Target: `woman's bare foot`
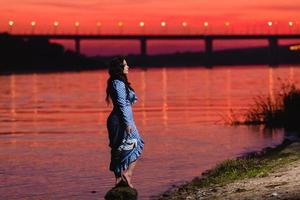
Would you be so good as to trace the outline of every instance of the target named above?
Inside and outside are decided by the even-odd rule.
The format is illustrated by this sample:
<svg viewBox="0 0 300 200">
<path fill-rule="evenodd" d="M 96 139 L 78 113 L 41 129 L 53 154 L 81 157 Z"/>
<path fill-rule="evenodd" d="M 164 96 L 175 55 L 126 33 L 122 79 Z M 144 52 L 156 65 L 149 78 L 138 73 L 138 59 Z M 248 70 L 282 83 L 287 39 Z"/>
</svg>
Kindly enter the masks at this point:
<svg viewBox="0 0 300 200">
<path fill-rule="evenodd" d="M 122 177 L 124 181 L 128 184 L 129 187 L 134 188 L 132 184 L 131 183 L 131 177 L 128 173 L 124 172 L 126 173 L 123 173 Z"/>
<path fill-rule="evenodd" d="M 117 177 L 116 180 L 115 185 L 119 184 L 122 180 L 122 177 Z"/>
</svg>

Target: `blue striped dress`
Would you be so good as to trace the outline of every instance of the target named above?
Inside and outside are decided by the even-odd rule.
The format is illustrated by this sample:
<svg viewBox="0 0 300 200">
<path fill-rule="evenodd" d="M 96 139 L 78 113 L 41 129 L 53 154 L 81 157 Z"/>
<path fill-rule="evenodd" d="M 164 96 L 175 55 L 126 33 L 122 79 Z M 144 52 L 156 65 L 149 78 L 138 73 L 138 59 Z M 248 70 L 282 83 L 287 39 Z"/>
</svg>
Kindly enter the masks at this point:
<svg viewBox="0 0 300 200">
<path fill-rule="evenodd" d="M 109 138 L 109 145 L 111 148 L 111 161 L 109 169 L 114 172 L 117 177 L 121 176 L 122 172 L 128 168 L 129 164 L 137 160 L 141 154 L 144 146 L 144 141 L 140 136 L 134 121 L 132 109 L 132 105 L 137 101 L 137 98 L 135 92 L 129 89 L 127 94 L 125 84 L 123 81 L 115 79 L 111 82 L 109 86 L 109 93 L 113 103 L 113 109 L 109 116 L 107 120 L 107 127 Z M 131 134 L 126 133 L 126 128 L 129 124 L 132 129 Z"/>
</svg>

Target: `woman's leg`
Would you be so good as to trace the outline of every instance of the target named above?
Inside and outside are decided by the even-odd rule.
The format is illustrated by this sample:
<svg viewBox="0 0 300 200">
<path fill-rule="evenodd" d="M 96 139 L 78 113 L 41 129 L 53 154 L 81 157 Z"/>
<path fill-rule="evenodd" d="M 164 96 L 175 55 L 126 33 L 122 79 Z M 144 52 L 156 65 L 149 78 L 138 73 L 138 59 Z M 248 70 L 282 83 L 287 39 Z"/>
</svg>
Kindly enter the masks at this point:
<svg viewBox="0 0 300 200">
<path fill-rule="evenodd" d="M 128 167 L 128 169 L 123 173 L 123 177 L 124 175 L 126 179 L 129 186 L 133 188 L 133 186 L 131 182 L 132 177 L 133 173 L 133 171 L 137 162 L 137 160 L 131 163 L 130 164 Z"/>
<path fill-rule="evenodd" d="M 127 172 L 127 175 L 131 178 L 133 174 L 133 171 L 136 165 L 137 161 L 138 160 L 135 161 L 131 163 L 130 164 L 126 172 Z"/>
<path fill-rule="evenodd" d="M 115 179 L 116 177 L 115 181 L 116 179 L 115 183 L 116 185 L 122 181 L 122 177 L 117 177 L 116 175 Z"/>
<path fill-rule="evenodd" d="M 122 181 L 122 175 L 120 173 L 114 172 L 115 178 L 115 183 L 116 185 Z"/>
</svg>

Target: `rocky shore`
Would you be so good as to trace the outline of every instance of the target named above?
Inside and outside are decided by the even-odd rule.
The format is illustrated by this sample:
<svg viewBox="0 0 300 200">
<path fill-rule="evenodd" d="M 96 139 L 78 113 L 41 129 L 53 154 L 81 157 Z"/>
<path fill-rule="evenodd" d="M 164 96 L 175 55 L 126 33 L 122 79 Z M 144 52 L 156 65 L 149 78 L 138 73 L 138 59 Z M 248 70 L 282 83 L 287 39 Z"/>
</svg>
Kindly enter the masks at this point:
<svg viewBox="0 0 300 200">
<path fill-rule="evenodd" d="M 231 199 L 233 200 L 240 199 L 244 200 L 249 199 L 265 199 L 269 200 L 273 199 L 300 200 L 300 142 L 299 138 L 293 139 L 285 139 L 282 144 L 274 148 L 266 148 L 261 151 L 249 153 L 233 160 L 227 160 L 219 164 L 213 169 L 205 172 L 199 177 L 184 185 L 171 189 L 158 197 L 159 200 L 175 200 L 184 199 L 189 200 L 199 199 L 203 200 L 214 199 Z"/>
</svg>

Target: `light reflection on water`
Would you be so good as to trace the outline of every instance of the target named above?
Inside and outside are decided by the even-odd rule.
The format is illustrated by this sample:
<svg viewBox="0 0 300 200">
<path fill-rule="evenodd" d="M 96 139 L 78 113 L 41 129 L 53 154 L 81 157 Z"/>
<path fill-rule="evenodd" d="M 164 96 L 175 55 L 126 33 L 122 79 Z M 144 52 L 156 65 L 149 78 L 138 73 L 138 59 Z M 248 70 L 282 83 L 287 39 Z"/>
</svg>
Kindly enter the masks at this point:
<svg viewBox="0 0 300 200">
<path fill-rule="evenodd" d="M 104 102 L 107 74 L 105 70 L 91 72 L 38 74 L 0 76 L 0 199 L 20 199 L 25 198 L 36 199 L 45 198 L 102 199 L 105 193 L 113 184 L 113 174 L 108 171 L 109 157 L 108 141 L 106 129 L 106 119 L 111 109 Z M 275 68 L 250 66 L 252 67 L 226 67 L 209 69 L 201 68 L 159 68 L 143 70 L 135 69 L 130 70 L 129 78 L 140 100 L 134 107 L 135 120 L 138 128 L 145 141 L 145 147 L 142 157 L 138 162 L 135 173 L 134 182 L 142 199 L 147 199 L 152 195 L 156 195 L 166 190 L 173 184 L 178 184 L 191 179 L 222 160 L 280 143 L 283 137 L 282 130 L 272 131 L 264 130 L 260 127 L 229 127 L 222 124 L 221 115 L 231 114 L 230 109 L 238 114 L 245 111 L 256 95 L 271 95 L 274 99 L 274 90 L 280 87 L 279 77 L 283 80 L 295 81 L 299 87 L 300 69 L 292 66 Z"/>
</svg>

